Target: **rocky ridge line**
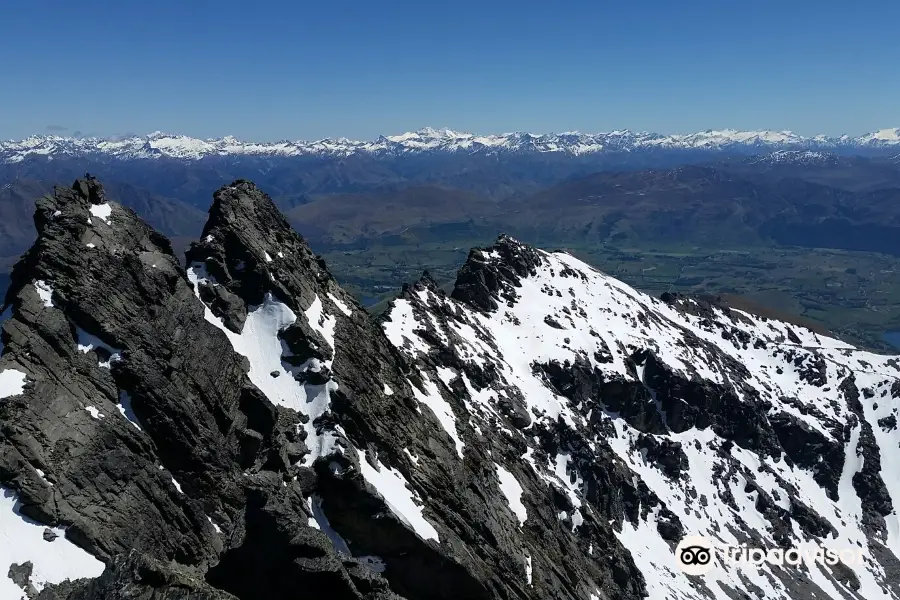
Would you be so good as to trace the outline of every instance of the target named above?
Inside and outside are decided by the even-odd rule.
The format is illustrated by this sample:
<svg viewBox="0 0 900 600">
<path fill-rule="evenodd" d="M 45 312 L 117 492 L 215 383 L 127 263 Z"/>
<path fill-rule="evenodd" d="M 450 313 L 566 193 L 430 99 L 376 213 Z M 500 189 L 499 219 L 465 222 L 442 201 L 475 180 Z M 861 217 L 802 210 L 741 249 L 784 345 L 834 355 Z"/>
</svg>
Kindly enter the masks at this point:
<svg viewBox="0 0 900 600">
<path fill-rule="evenodd" d="M 335 598 L 587 598 L 599 588 L 610 599 L 640 598 L 640 576 L 633 567 L 606 567 L 591 559 L 566 560 L 574 548 L 570 530 L 558 527 L 548 504 L 541 526 L 522 527 L 514 511 L 500 502 L 505 478 L 491 454 L 507 453 L 509 470 L 520 471 L 506 448 L 467 424 L 465 404 L 435 370 L 422 369 L 395 347 L 290 227 L 266 195 L 249 182 L 238 181 L 217 191 L 202 239 L 190 249 L 185 274 L 166 239 L 105 195 L 98 181 L 87 177 L 37 202 L 38 242 L 16 266 L 5 306 L 0 363 L 0 485 L 16 499 L 16 516 L 39 534 L 42 523 L 60 533 L 33 548 L 34 567 L 15 567 L 21 592 L 45 598 L 115 598 L 136 585 L 156 598 L 293 597 L 303 586 L 328 590 Z M 77 556 L 97 561 L 79 575 L 102 578 L 60 584 L 67 575 L 39 558 L 46 544 L 70 543 Z M 629 562 L 622 546 L 608 537 L 603 548 Z"/>
</svg>

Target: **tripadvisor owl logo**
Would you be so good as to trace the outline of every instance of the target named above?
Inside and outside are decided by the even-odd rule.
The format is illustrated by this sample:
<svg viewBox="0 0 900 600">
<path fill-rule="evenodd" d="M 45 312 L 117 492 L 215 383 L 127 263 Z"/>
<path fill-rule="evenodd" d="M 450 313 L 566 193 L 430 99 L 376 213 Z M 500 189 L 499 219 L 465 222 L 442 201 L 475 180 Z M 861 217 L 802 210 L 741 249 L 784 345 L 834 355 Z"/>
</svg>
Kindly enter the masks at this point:
<svg viewBox="0 0 900 600">
<path fill-rule="evenodd" d="M 682 571 L 689 575 L 703 575 L 710 571 L 715 565 L 715 548 L 713 543 L 709 539 L 699 536 L 687 536 L 681 540 L 676 548 L 675 553 L 676 560 Z"/>
</svg>

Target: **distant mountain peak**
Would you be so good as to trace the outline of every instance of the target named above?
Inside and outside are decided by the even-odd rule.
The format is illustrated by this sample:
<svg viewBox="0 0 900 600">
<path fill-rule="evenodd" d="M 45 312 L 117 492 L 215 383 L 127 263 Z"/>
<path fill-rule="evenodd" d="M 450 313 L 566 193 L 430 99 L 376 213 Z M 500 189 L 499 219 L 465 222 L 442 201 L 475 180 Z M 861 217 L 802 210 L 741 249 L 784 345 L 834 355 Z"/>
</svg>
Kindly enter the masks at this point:
<svg viewBox="0 0 900 600">
<path fill-rule="evenodd" d="M 888 129 L 883 129 L 872 133 L 862 137 L 874 142 L 878 142 L 892 144 L 900 143 L 900 128 L 890 128 Z"/>
</svg>

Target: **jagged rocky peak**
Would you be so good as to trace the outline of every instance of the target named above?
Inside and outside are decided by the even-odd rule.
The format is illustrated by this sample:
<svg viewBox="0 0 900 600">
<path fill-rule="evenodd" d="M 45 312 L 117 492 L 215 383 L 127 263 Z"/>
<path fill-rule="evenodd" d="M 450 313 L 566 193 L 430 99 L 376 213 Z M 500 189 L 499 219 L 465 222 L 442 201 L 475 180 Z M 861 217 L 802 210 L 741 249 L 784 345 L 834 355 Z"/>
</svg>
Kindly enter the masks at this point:
<svg viewBox="0 0 900 600">
<path fill-rule="evenodd" d="M 503 440 L 491 453 L 527 493 L 506 495 L 509 506 L 519 509 L 525 525 L 534 524 L 542 507 L 541 489 L 550 489 L 560 525 L 570 530 L 577 546 L 567 554 L 567 564 L 581 564 L 623 546 L 606 581 L 629 581 L 635 585 L 624 597 L 646 590 L 650 598 L 732 598 L 741 597 L 862 599 L 900 597 L 896 577 L 900 552 L 897 521 L 900 482 L 888 466 L 898 459 L 900 436 L 895 423 L 900 399 L 900 362 L 897 357 L 876 355 L 803 328 L 706 300 L 672 295 L 655 300 L 561 252 L 543 252 L 502 237 L 493 247 L 472 251 L 449 298 L 431 286 L 416 284 L 392 304 L 381 320 L 390 340 L 407 356 L 434 370 L 465 403 L 467 421 L 490 443 Z M 719 544 L 769 549 L 860 550 L 863 564 L 784 566 L 742 564 L 717 568 L 703 577 L 686 577 L 677 564 L 675 546 L 686 535 L 703 536 Z M 548 565 L 534 556 L 534 578 L 542 577 Z M 598 574 L 582 574 L 583 580 L 604 581 Z"/>
<path fill-rule="evenodd" d="M 164 240 L 128 210 L 104 198 L 98 182 L 86 178 L 37 202 L 38 241 L 16 266 L 3 323 L 4 350 L 0 362 L 0 480 L 4 530 L 0 540 L 1 579 L 0 598 L 28 597 L 87 599 L 125 597 L 127 589 L 162 598 L 182 597 L 186 589 L 203 598 L 294 598 L 297 589 L 327 589 L 336 598 L 393 598 L 381 558 L 345 552 L 322 510 L 338 493 L 348 523 L 369 521 L 380 512 L 391 512 L 375 487 L 361 480 L 355 494 L 337 485 L 320 486 L 306 458 L 327 454 L 329 437 L 315 421 L 335 384 L 324 372 L 297 381 L 277 334 L 289 323 L 290 306 L 301 306 L 302 299 L 283 290 L 284 302 L 267 299 L 261 307 L 245 307 L 246 319 L 238 335 L 221 325 L 196 295 L 197 291 Z M 390 540 L 401 556 L 413 552 L 424 565 L 417 578 L 433 563 L 464 585 L 466 578 L 454 573 L 454 564 L 432 548 L 430 562 L 416 546 L 423 543 L 404 516 L 392 516 L 359 533 Z M 372 479 L 395 494 L 391 501 L 415 515 L 418 508 L 397 471 L 373 471 Z M 320 303 L 314 324 L 321 331 L 335 325 Z M 298 371 L 321 371 L 321 361 L 310 359 Z M 347 457 L 359 472 L 359 455 L 348 451 Z M 231 249 L 249 257 L 257 247 Z"/>
<path fill-rule="evenodd" d="M 452 297 L 482 311 L 490 312 L 498 308 L 498 302 L 509 302 L 515 300 L 515 289 L 519 284 L 520 279 L 534 274 L 536 266 L 540 264 L 540 257 L 536 250 L 502 233 L 493 246 L 486 248 L 475 248 L 471 250 L 467 259 L 458 274 Z"/>
<path fill-rule="evenodd" d="M 315 256 L 299 235 L 295 233 L 269 197 L 251 182 L 239 180 L 216 191 L 200 241 L 193 243 L 187 255 L 189 265 L 202 265 L 211 280 L 227 285 L 245 303 L 253 305 L 261 304 L 267 290 L 299 312 L 307 309 L 312 301 L 315 287 L 325 288 L 326 293 L 337 296 L 342 303 L 353 300 L 336 286 L 321 257 Z M 284 270 L 286 264 L 301 268 L 297 273 Z"/>
<path fill-rule="evenodd" d="M 54 193 L 37 200 L 34 219 L 39 236 L 36 244 L 23 258 L 19 267 L 14 269 L 12 290 L 20 286 L 22 276 L 38 275 L 33 269 L 58 269 L 70 276 L 83 268 L 91 269 L 99 261 L 88 261 L 89 257 L 103 256 L 125 250 L 159 251 L 171 255 L 171 247 L 168 240 L 138 220 L 132 211 L 113 201 L 108 201 L 102 185 L 94 178 L 88 176 L 74 182 L 70 188 L 56 187 Z M 112 226 L 113 220 L 117 220 L 120 215 L 124 216 L 119 227 Z"/>
<path fill-rule="evenodd" d="M 211 564 L 222 545 L 205 513 L 229 519 L 223 501 L 233 494 L 211 494 L 203 507 L 193 500 L 216 484 L 198 474 L 216 468 L 228 446 L 215 435 L 185 437 L 185 428 L 199 426 L 216 433 L 215 421 L 208 411 L 190 411 L 201 399 L 177 384 L 179 373 L 202 377 L 204 368 L 191 366 L 191 360 L 220 353 L 201 344 L 202 309 L 195 302 L 167 241 L 139 220 L 133 212 L 105 198 L 99 182 L 88 177 L 37 201 L 38 240 L 15 267 L 8 295 L 9 315 L 3 326 L 4 349 L 0 364 L 0 484 L 7 502 L 3 519 L 20 529 L 20 536 L 6 536 L 0 555 L 20 565 L 31 563 L 28 576 L 19 577 L 19 593 L 70 578 L 98 575 L 107 561 L 132 549 L 160 560 L 177 559 L 199 569 Z M 238 359 L 230 366 L 225 356 L 218 375 L 227 383 L 241 365 Z M 176 476 L 194 493 L 183 498 L 173 485 Z M 6 593 L 18 593 L 3 579 Z"/>
<path fill-rule="evenodd" d="M 401 297 L 424 289 L 429 289 L 439 293 L 443 293 L 440 289 L 438 284 L 429 271 L 430 270 L 425 269 L 420 277 L 416 281 L 411 284 L 407 283 L 403 283 L 401 290 Z"/>
</svg>

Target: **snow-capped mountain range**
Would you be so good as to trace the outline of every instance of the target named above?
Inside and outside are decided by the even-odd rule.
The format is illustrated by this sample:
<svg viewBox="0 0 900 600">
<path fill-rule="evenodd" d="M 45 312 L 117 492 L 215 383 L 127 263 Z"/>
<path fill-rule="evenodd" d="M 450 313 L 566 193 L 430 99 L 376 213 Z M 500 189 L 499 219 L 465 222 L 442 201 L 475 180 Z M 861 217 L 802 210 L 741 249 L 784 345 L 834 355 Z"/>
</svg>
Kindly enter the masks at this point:
<svg viewBox="0 0 900 600">
<path fill-rule="evenodd" d="M 509 133 L 494 135 L 480 135 L 456 132 L 448 129 L 423 128 L 414 132 L 380 137 L 372 141 L 355 141 L 344 138 L 301 141 L 256 142 L 239 140 L 231 136 L 206 140 L 158 132 L 123 139 L 77 138 L 38 134 L 19 141 L 0 141 L 0 161 L 13 164 L 35 156 L 102 156 L 120 159 L 170 158 L 196 160 L 212 156 L 261 156 L 284 157 L 309 156 L 345 156 L 360 154 L 398 156 L 420 153 L 557 153 L 573 155 L 650 150 L 723 150 L 750 151 L 801 150 L 869 151 L 900 147 L 900 128 L 885 129 L 856 137 L 802 136 L 789 131 L 766 131 L 710 130 L 689 134 L 662 134 L 624 130 L 593 134 L 570 132 L 557 134 Z"/>
</svg>

